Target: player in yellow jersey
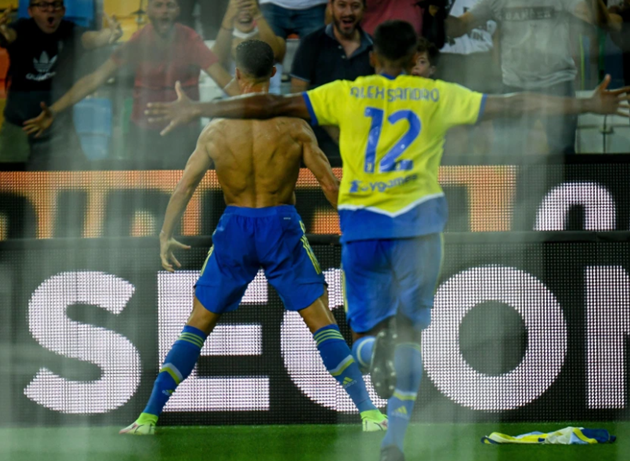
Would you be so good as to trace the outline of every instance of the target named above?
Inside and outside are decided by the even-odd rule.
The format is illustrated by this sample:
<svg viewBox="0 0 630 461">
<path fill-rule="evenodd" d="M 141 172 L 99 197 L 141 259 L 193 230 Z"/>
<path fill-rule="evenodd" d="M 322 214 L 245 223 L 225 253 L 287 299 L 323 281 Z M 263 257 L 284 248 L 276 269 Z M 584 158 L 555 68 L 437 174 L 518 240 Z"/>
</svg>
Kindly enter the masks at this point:
<svg viewBox="0 0 630 461">
<path fill-rule="evenodd" d="M 404 461 L 403 442 L 422 376 L 420 332 L 428 326 L 442 255 L 441 235 L 447 219 L 447 204 L 437 178 L 446 133 L 449 128 L 503 116 L 517 116 L 529 112 L 543 111 L 554 114 L 576 114 L 588 112 L 625 115 L 628 88 L 607 92 L 608 76 L 590 99 L 581 100 L 533 94 L 520 94 L 509 96 L 486 96 L 453 84 L 405 75 L 405 70 L 413 65 L 417 38 L 411 25 L 400 20 L 381 24 L 375 33 L 372 60 L 378 74 L 353 81 L 336 81 L 300 95 L 278 96 L 266 94 L 207 103 L 193 103 L 181 93 L 177 103 L 152 105 L 148 111 L 157 121 L 170 120 L 173 127 L 197 117 L 269 118 L 282 115 L 310 119 L 313 124 L 340 126 L 340 147 L 344 169 L 339 198 L 342 239 L 342 262 L 345 274 L 347 319 L 355 333 L 354 356 L 364 368 L 371 367 L 372 379 L 379 394 L 388 398 L 389 427 L 381 448 L 381 461 Z"/>
</svg>

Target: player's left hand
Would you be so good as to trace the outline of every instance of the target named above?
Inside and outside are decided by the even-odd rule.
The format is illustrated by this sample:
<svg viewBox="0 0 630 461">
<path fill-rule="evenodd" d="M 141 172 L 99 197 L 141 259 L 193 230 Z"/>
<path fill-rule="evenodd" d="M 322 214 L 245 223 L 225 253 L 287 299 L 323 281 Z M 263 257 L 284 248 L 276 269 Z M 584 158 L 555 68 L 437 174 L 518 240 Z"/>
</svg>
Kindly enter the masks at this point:
<svg viewBox="0 0 630 461">
<path fill-rule="evenodd" d="M 170 103 L 149 103 L 145 112 L 150 123 L 158 123 L 171 122 L 160 134 L 164 136 L 179 126 L 187 124 L 199 117 L 198 111 L 196 109 L 194 103 L 183 91 L 179 80 L 176 84 L 175 89 L 177 96 L 177 100 Z"/>
<path fill-rule="evenodd" d="M 181 268 L 181 265 L 174 255 L 173 251 L 178 250 L 188 250 L 192 248 L 179 242 L 173 238 L 164 238 L 160 235 L 160 255 L 162 267 L 169 272 L 176 272 L 173 266 L 173 262 L 177 268 Z"/>
<path fill-rule="evenodd" d="M 630 118 L 630 114 L 628 111 L 630 107 L 627 103 L 630 99 L 628 95 L 630 92 L 630 87 L 625 87 L 614 90 L 607 90 L 611 80 L 610 75 L 606 75 L 603 81 L 596 89 L 593 95 L 589 100 L 591 112 L 603 115 L 617 115 Z"/>
</svg>

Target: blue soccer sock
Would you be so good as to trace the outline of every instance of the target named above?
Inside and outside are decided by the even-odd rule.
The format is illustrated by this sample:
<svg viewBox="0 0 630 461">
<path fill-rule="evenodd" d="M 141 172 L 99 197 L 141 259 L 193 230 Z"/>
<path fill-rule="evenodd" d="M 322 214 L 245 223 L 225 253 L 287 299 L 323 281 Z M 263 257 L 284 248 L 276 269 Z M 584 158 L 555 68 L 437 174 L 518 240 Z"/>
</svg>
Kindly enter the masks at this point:
<svg viewBox="0 0 630 461">
<path fill-rule="evenodd" d="M 360 412 L 376 410 L 369 396 L 360 370 L 351 353 L 350 349 L 342 336 L 338 327 L 335 323 L 322 328 L 313 334 L 320 354 L 327 369 L 331 374 L 342 386 L 351 398 Z"/>
<path fill-rule="evenodd" d="M 149 415 L 159 416 L 170 397 L 180 383 L 190 375 L 199 357 L 200 352 L 207 337 L 205 333 L 198 329 L 190 326 L 185 326 L 181 334 L 178 339 L 174 344 L 167 356 L 155 382 L 151 397 L 141 417 Z"/>
<path fill-rule="evenodd" d="M 397 346 L 395 353 L 395 368 L 397 375 L 395 394 L 388 400 L 387 412 L 388 416 L 388 429 L 381 446 L 396 445 L 402 451 L 405 436 L 420 385 L 423 369 L 420 345 L 415 343 L 402 343 Z"/>
<path fill-rule="evenodd" d="M 359 339 L 353 343 L 352 352 L 355 359 L 359 365 L 361 372 L 365 374 L 369 372 L 373 352 L 375 337 L 373 336 L 364 336 Z"/>
</svg>

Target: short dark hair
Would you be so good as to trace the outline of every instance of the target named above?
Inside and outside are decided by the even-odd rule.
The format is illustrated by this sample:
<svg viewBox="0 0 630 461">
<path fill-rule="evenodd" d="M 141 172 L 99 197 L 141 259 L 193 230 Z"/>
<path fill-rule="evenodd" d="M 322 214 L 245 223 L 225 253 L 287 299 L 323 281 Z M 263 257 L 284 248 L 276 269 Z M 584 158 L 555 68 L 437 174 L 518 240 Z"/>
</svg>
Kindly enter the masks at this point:
<svg viewBox="0 0 630 461">
<path fill-rule="evenodd" d="M 391 20 L 383 23 L 378 26 L 374 34 L 374 49 L 377 55 L 390 62 L 396 64 L 406 64 L 406 61 L 412 58 L 416 51 L 418 37 L 414 28 L 410 23 L 400 20 Z"/>
<path fill-rule="evenodd" d="M 263 41 L 254 39 L 245 41 L 238 45 L 236 49 L 236 64 L 238 68 L 248 76 L 258 80 L 262 79 L 266 79 L 270 77 L 272 73 L 275 60 L 273 51 L 270 45 Z"/>
<path fill-rule="evenodd" d="M 430 63 L 433 66 L 437 66 L 439 61 L 440 53 L 439 49 L 437 47 L 434 43 L 423 37 L 420 37 L 417 44 L 417 52 L 420 53 L 426 52 Z"/>
</svg>

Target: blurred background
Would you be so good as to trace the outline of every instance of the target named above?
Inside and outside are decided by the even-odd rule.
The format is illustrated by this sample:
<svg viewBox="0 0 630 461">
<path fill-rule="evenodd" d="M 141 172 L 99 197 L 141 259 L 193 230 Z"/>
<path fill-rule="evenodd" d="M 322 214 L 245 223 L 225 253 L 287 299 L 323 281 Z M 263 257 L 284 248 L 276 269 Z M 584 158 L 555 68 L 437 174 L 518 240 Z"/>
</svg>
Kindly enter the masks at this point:
<svg viewBox="0 0 630 461">
<path fill-rule="evenodd" d="M 160 270 L 157 240 L 168 201 L 207 119 L 192 123 L 163 138 L 143 113 L 147 102 L 174 101 L 176 80 L 191 98 L 206 101 L 227 97 L 235 70 L 233 51 L 241 41 L 256 38 L 271 44 L 279 71 L 269 90 L 281 94 L 304 91 L 338 79 L 354 79 L 374 72 L 369 63 L 373 31 L 385 19 L 405 19 L 414 25 L 420 37 L 413 75 L 453 82 L 487 94 L 529 92 L 586 98 L 608 73 L 614 89 L 630 83 L 630 2 L 619 0 L 225 0 L 0 0 L 0 201 L 0 427 L 0 460 L 191 459 L 376 459 L 380 437 L 364 437 L 349 399 L 321 365 L 312 338 L 297 316 L 283 311 L 281 300 L 261 275 L 251 284 L 239 310 L 226 316 L 205 344 L 196 372 L 176 392 L 159 423 L 163 432 L 153 440 L 120 438 L 116 431 L 133 421 L 148 399 L 161 362 L 189 314 L 194 285 L 225 204 L 215 173 L 209 170 L 188 207 L 178 232 L 194 249 L 181 256 L 182 270 L 173 275 Z M 516 120 L 500 119 L 448 132 L 440 179 L 449 203 L 450 219 L 445 234 L 446 254 L 431 325 L 422 339 L 425 373 L 408 440 L 410 459 L 625 459 L 629 447 L 628 383 L 630 316 L 630 119 L 623 116 L 550 117 L 543 114 Z M 348 342 L 351 338 L 343 312 L 338 218 L 311 173 L 303 169 L 296 185 L 297 206 L 329 285 L 330 305 Z M 616 445 L 558 450 L 483 446 L 478 440 L 493 430 L 515 434 L 569 426 L 604 427 L 620 437 Z M 343 172 L 335 128 L 321 127 L 315 133 L 338 178 Z M 51 125 L 38 138 L 23 131 L 34 120 Z M 339 34 L 342 20 L 352 24 L 348 38 Z"/>
</svg>

